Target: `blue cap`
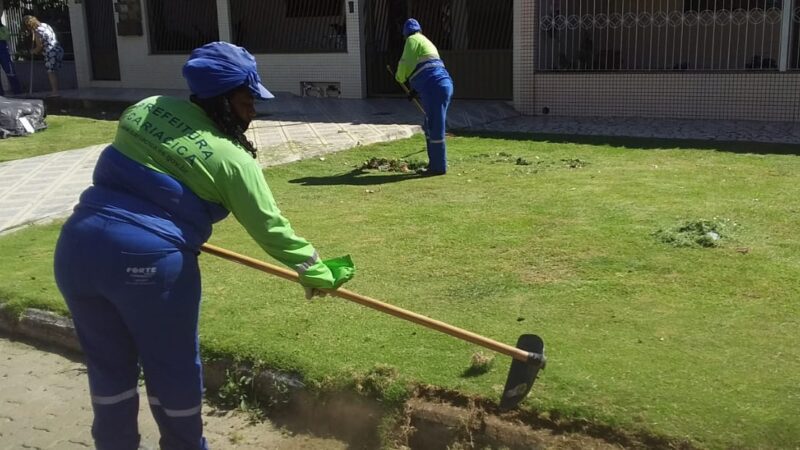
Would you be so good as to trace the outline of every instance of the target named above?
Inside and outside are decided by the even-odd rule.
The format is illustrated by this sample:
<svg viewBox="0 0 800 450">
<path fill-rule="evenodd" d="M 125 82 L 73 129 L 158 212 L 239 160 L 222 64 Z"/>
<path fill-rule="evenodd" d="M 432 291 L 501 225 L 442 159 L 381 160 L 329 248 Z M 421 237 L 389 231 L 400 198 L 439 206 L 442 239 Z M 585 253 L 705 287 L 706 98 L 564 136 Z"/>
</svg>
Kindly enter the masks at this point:
<svg viewBox="0 0 800 450">
<path fill-rule="evenodd" d="M 404 23 L 403 30 L 403 34 L 406 38 L 411 35 L 417 32 L 421 32 L 421 27 L 416 19 L 410 18 Z"/>
<path fill-rule="evenodd" d="M 182 71 L 191 92 L 199 98 L 204 99 L 219 96 L 245 84 L 256 99 L 270 99 L 275 97 L 261 83 L 255 59 L 246 49 L 226 42 L 213 42 L 198 48 L 192 52 Z"/>
</svg>

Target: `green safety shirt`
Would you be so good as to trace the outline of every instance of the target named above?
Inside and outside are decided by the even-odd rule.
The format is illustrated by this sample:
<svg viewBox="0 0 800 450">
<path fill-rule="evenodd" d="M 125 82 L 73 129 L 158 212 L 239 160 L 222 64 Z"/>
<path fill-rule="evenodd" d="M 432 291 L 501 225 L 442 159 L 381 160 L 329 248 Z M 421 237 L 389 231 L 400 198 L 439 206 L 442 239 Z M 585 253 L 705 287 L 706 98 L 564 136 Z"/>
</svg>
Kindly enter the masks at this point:
<svg viewBox="0 0 800 450">
<path fill-rule="evenodd" d="M 7 41 L 9 36 L 9 33 L 6 27 L 1 25 L 0 26 L 0 41 Z"/>
<path fill-rule="evenodd" d="M 399 62 L 396 74 L 396 80 L 401 83 L 406 82 L 412 75 L 417 65 L 426 61 L 440 59 L 438 51 L 433 43 L 421 33 L 416 33 L 409 36 L 406 40 L 403 53 Z"/>
<path fill-rule="evenodd" d="M 169 175 L 184 184 L 203 200 L 221 205 L 233 214 L 257 243 L 272 257 L 297 271 L 304 286 L 329 289 L 337 287 L 353 276 L 355 268 L 348 257 L 322 261 L 314 247 L 306 240 L 296 235 L 289 222 L 281 213 L 265 180 L 262 170 L 255 159 L 239 145 L 222 133 L 202 109 L 189 101 L 165 96 L 155 96 L 143 100 L 127 109 L 121 117 L 113 146 L 126 156 L 155 171 Z"/>
</svg>

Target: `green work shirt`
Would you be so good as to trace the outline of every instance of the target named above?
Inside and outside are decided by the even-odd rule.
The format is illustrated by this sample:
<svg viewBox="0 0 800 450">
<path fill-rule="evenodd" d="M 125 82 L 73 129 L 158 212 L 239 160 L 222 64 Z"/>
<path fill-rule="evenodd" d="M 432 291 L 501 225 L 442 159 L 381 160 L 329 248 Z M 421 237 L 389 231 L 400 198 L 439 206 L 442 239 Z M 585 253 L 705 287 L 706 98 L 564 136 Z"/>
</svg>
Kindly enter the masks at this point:
<svg viewBox="0 0 800 450">
<path fill-rule="evenodd" d="M 0 41 L 7 41 L 9 36 L 9 33 L 6 27 L 0 25 Z"/>
<path fill-rule="evenodd" d="M 403 53 L 399 62 L 396 74 L 396 80 L 401 83 L 406 82 L 410 77 L 418 64 L 427 60 L 440 58 L 437 49 L 433 43 L 420 33 L 416 33 L 409 36 L 406 40 Z"/>
<path fill-rule="evenodd" d="M 319 257 L 314 247 L 304 239 L 296 235 L 287 219 L 283 217 L 265 180 L 262 170 L 255 159 L 238 144 L 222 133 L 202 109 L 188 101 L 165 96 L 155 96 L 143 100 L 127 109 L 120 120 L 113 146 L 128 157 L 151 169 L 171 176 L 190 188 L 200 198 L 223 206 L 233 214 L 251 236 L 269 255 L 297 271 L 304 286 L 330 289 L 337 287 L 352 276 L 352 262 L 349 270 L 331 270 Z"/>
</svg>

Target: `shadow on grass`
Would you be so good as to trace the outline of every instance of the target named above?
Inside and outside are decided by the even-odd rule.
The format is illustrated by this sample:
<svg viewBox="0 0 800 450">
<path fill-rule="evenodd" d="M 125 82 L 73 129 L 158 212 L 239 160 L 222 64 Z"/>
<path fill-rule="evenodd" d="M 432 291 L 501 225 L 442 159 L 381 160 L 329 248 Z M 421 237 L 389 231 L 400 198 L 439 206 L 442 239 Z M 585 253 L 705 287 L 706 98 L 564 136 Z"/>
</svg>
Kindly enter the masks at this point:
<svg viewBox="0 0 800 450">
<path fill-rule="evenodd" d="M 684 139 L 648 138 L 609 136 L 573 135 L 559 134 L 548 134 L 513 132 L 514 133 L 459 130 L 452 133 L 456 136 L 511 140 L 525 140 L 563 144 L 573 144 L 603 146 L 637 149 L 671 149 L 704 150 L 744 154 L 779 155 L 800 155 L 800 145 L 792 144 L 734 141 L 724 141 Z"/>
<path fill-rule="evenodd" d="M 489 366 L 483 367 L 475 366 L 471 366 L 463 371 L 460 376 L 463 378 L 474 378 L 485 374 L 489 372 L 490 368 Z"/>
<path fill-rule="evenodd" d="M 400 159 L 405 159 L 415 155 L 425 153 L 427 149 L 423 148 L 416 151 L 409 153 L 406 155 L 401 156 Z"/>
<path fill-rule="evenodd" d="M 371 172 L 366 171 L 359 169 L 355 169 L 351 171 L 340 175 L 321 177 L 306 177 L 294 179 L 288 182 L 305 186 L 355 185 L 353 186 L 362 186 L 379 185 L 400 182 L 415 179 L 427 178 L 425 176 L 414 173 L 401 173 L 381 175 L 375 175 Z"/>
</svg>

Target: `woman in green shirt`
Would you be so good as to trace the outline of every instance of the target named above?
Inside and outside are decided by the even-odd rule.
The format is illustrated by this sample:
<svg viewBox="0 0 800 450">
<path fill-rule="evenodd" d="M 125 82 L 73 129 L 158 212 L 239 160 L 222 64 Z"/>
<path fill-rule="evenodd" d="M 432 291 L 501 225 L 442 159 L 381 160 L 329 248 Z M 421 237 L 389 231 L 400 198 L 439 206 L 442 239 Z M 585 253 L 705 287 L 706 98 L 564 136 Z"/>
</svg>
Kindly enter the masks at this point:
<svg viewBox="0 0 800 450">
<path fill-rule="evenodd" d="M 102 152 L 94 172 L 94 185 L 82 194 L 79 204 L 63 228 L 55 252 L 55 279 L 70 309 L 87 362 L 94 414 L 93 435 L 97 449 L 134 450 L 140 445 L 137 424 L 139 363 L 143 369 L 151 411 L 159 426 L 161 450 L 208 448 L 202 433 L 201 405 L 203 388 L 197 328 L 201 293 L 197 256 L 201 245 L 210 237 L 213 225 L 231 212 L 253 238 L 269 255 L 296 270 L 308 296 L 338 287 L 354 275 L 352 263 L 334 265 L 320 259 L 317 250 L 307 241 L 297 235 L 279 210 L 255 158 L 256 150 L 243 134 L 255 116 L 254 100 L 273 98 L 260 82 L 254 58 L 244 49 L 221 41 L 195 49 L 182 71 L 192 93 L 191 101 L 161 96 L 143 100 L 122 113 L 115 141 Z"/>
</svg>

